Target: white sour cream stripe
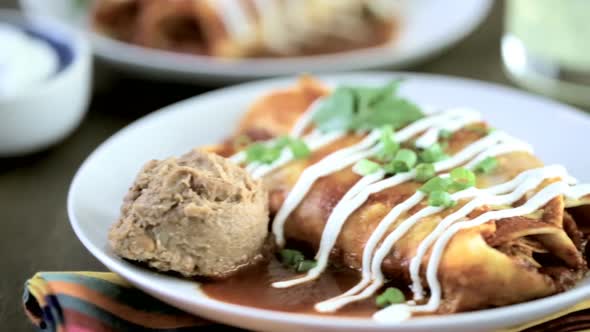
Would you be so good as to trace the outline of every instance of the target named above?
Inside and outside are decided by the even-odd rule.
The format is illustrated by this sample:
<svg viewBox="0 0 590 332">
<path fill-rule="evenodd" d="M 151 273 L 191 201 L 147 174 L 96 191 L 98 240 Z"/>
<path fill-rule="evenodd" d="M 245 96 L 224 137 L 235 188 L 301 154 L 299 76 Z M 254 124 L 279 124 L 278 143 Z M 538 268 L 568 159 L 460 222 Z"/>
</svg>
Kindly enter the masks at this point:
<svg viewBox="0 0 590 332">
<path fill-rule="evenodd" d="M 403 304 L 393 305 L 378 312 L 373 316 L 377 321 L 392 322 L 409 317 L 412 312 L 431 312 L 437 310 L 442 299 L 442 291 L 437 277 L 438 267 L 446 246 L 452 237 L 461 230 L 476 227 L 492 220 L 498 220 L 532 213 L 541 208 L 554 198 L 563 195 L 569 198 L 577 199 L 590 193 L 590 186 L 584 185 L 571 187 L 567 182 L 561 181 L 550 184 L 542 189 L 521 206 L 509 209 L 487 212 L 472 220 L 457 222 L 444 231 L 434 244 L 426 275 L 431 293 L 428 303 L 424 305 L 413 305 Z M 521 198 L 528 190 L 520 189 L 542 181 L 543 174 L 530 175 L 523 185 L 510 194 L 499 196 L 488 197 L 487 204 L 512 204 Z"/>
<path fill-rule="evenodd" d="M 308 108 L 299 118 L 296 123 L 291 130 L 290 136 L 296 138 L 301 137 L 307 128 L 312 124 L 315 113 L 319 110 L 321 105 L 326 98 L 320 97 L 313 102 Z"/>
<path fill-rule="evenodd" d="M 362 291 L 369 285 L 372 279 L 370 270 L 371 266 L 372 256 L 377 245 L 380 240 L 386 233 L 390 226 L 396 221 L 399 216 L 418 204 L 426 197 L 422 192 L 418 191 L 402 203 L 397 205 L 387 214 L 374 231 L 367 242 L 363 251 L 361 277 L 359 283 L 344 293 L 331 299 L 315 304 L 316 311 L 325 312 L 331 312 L 336 310 L 349 303 L 356 301 L 357 296 L 354 295 Z"/>
<path fill-rule="evenodd" d="M 395 206 L 379 224 L 368 240 L 363 251 L 361 281 L 347 292 L 334 298 L 316 304 L 316 310 L 324 312 L 332 312 L 350 303 L 365 299 L 371 296 L 384 284 L 385 280 L 381 268 L 383 261 L 391 251 L 395 243 L 400 239 L 418 222 L 425 217 L 441 212 L 444 208 L 436 207 L 428 207 L 409 217 L 387 236 L 377 251 L 373 253 L 378 244 L 386 234 L 390 227 L 396 222 L 400 215 L 415 207 L 426 196 L 418 192 L 405 201 Z M 508 152 L 519 151 L 533 152 L 530 146 L 502 132 L 497 131 L 471 144 L 451 158 L 442 161 L 434 164 L 436 172 L 452 169 L 472 159 L 465 167 L 471 169 L 480 161 L 488 157 L 495 156 Z M 458 192 L 452 198 L 456 199 Z M 440 176 L 449 176 L 445 174 Z"/>
<path fill-rule="evenodd" d="M 510 195 L 498 196 L 493 196 L 514 191 L 509 198 L 515 196 L 519 199 L 527 192 L 534 189 L 540 185 L 544 180 L 552 178 L 567 178 L 567 172 L 564 167 L 558 165 L 554 165 L 537 169 L 529 170 L 520 174 L 512 180 L 503 184 L 485 189 L 470 188 L 466 190 L 458 192 L 452 195 L 455 200 L 470 198 L 475 198 L 458 210 L 443 219 L 431 233 L 420 243 L 415 256 L 411 261 L 410 268 L 410 273 L 412 281 L 412 290 L 414 294 L 414 300 L 419 300 L 423 299 L 423 290 L 419 274 L 419 269 L 423 258 L 433 242 L 440 236 L 442 232 L 455 222 L 465 217 L 474 210 L 487 204 L 495 204 L 493 200 L 501 200 Z"/>
<path fill-rule="evenodd" d="M 282 288 L 289 287 L 316 279 L 327 267 L 330 253 L 339 235 L 343 225 L 350 215 L 364 203 L 370 195 L 411 180 L 416 176 L 415 170 L 409 172 L 401 173 L 387 179 L 372 184 L 368 183 L 359 193 L 356 197 L 352 197 L 348 199 L 341 199 L 331 212 L 323 231 L 319 249 L 316 256 L 317 265 L 306 273 L 304 277 L 273 283 L 273 287 Z M 456 130 L 467 124 L 480 120 L 478 112 L 468 109 L 453 109 L 415 122 L 400 131 L 396 136 L 397 140 L 402 143 L 408 140 L 428 128 L 447 127 Z M 435 164 L 435 168 L 438 172 L 464 163 L 481 149 L 489 142 L 494 143 L 505 135 L 497 133 L 485 138 L 473 144 L 473 148 L 463 151 L 449 160 Z M 458 126 L 451 121 L 463 125 Z"/>
<path fill-rule="evenodd" d="M 380 134 L 380 130 L 374 130 L 361 142 L 349 147 L 336 151 L 303 171 L 294 187 L 289 193 L 285 201 L 279 210 L 272 223 L 272 229 L 278 246 L 282 247 L 285 243 L 283 231 L 284 224 L 290 214 L 300 203 L 316 180 L 322 177 L 341 170 L 351 165 L 360 160 L 374 155 L 379 152 L 380 146 L 373 146 L 379 140 Z M 432 127 L 446 122 L 451 119 L 459 121 L 466 117 L 471 117 L 478 112 L 474 110 L 461 108 L 451 109 L 423 118 L 412 123 L 396 133 L 395 137 L 398 142 L 404 142 L 412 138 L 418 134 Z M 281 283 L 276 283 L 272 286 L 279 287 L 289 287 Z"/>
<path fill-rule="evenodd" d="M 495 203 L 487 201 L 481 203 L 483 199 L 495 194 L 504 193 L 514 189 L 523 183 L 525 187 L 520 187 L 523 193 L 533 189 L 545 179 L 558 177 L 569 178 L 563 166 L 555 165 L 542 168 L 525 171 L 510 181 L 496 186 L 484 189 L 470 188 L 451 195 L 454 200 L 477 197 L 474 201 L 470 202 L 459 210 L 442 220 L 435 230 L 419 245 L 416 256 L 411 262 L 410 269 L 413 283 L 412 288 L 415 295 L 415 300 L 421 299 L 422 288 L 420 283 L 419 272 L 420 263 L 429 246 L 429 242 L 436 238 L 448 225 L 462 216 L 466 215 L 479 206 Z M 384 258 L 391 251 L 391 247 L 395 241 L 386 240 L 380 249 L 381 254 L 377 253 L 373 260 L 372 271 L 376 279 L 372 279 L 372 274 L 367 273 L 365 264 L 363 264 L 363 280 L 352 289 L 342 295 L 317 304 L 316 309 L 323 312 L 332 312 L 349 303 L 368 298 L 381 288 L 385 281 L 380 268 Z M 400 229 L 400 234 L 408 231 L 419 220 L 437 213 L 444 209 L 428 206 L 406 220 L 395 229 Z M 418 192 L 410 199 L 393 208 L 406 211 L 418 204 L 424 195 Z M 577 196 L 584 196 L 585 192 L 590 192 L 590 185 L 578 191 Z M 364 257 L 370 257 L 368 252 L 364 252 Z M 363 293 L 355 294 L 364 289 Z M 409 316 L 404 313 L 400 316 Z M 398 236 L 393 236 L 398 239 Z"/>
<path fill-rule="evenodd" d="M 305 196 L 316 180 L 322 177 L 341 170 L 357 162 L 362 159 L 372 156 L 380 150 L 374 146 L 379 140 L 380 134 L 380 130 L 374 130 L 360 142 L 349 147 L 341 149 L 327 156 L 318 162 L 305 169 L 300 176 L 295 185 L 291 190 L 274 218 L 272 225 L 272 229 L 277 245 L 282 248 L 285 244 L 284 232 L 284 225 L 288 217 Z"/>
</svg>

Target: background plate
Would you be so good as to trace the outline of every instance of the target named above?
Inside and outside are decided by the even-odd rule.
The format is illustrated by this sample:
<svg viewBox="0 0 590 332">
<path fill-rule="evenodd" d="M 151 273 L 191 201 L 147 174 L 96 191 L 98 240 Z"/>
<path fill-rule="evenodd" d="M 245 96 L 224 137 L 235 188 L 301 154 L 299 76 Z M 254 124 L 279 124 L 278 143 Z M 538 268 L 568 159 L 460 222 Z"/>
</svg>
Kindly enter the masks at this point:
<svg viewBox="0 0 590 332">
<path fill-rule="evenodd" d="M 294 78 L 263 81 L 236 86 L 208 93 L 176 104 L 138 120 L 103 143 L 82 165 L 72 183 L 68 198 L 68 211 L 71 223 L 77 235 L 88 250 L 110 269 L 119 274 L 141 289 L 166 302 L 203 317 L 246 328 L 265 331 L 434 331 L 477 331 L 509 326 L 531 320 L 566 307 L 590 296 L 590 280 L 586 280 L 570 291 L 543 299 L 501 308 L 453 315 L 418 318 L 400 324 L 380 325 L 368 319 L 334 318 L 276 312 L 234 305 L 210 299 L 199 292 L 197 283 L 153 272 L 118 259 L 108 248 L 107 235 L 110 225 L 117 219 L 123 196 L 142 165 L 149 160 L 183 153 L 196 146 L 218 142 L 232 132 L 239 118 L 253 100 L 272 89 L 293 84 Z M 475 81 L 439 76 L 404 73 L 393 74 L 379 73 L 358 73 L 322 77 L 329 83 L 381 84 L 395 77 L 406 78 L 400 93 L 422 104 L 441 106 L 470 106 L 481 110 L 490 123 L 532 143 L 537 148 L 536 153 L 549 164 L 559 162 L 567 166 L 572 174 L 590 181 L 590 157 L 580 147 L 590 138 L 590 118 L 570 107 L 506 87 Z"/>
<path fill-rule="evenodd" d="M 305 72 L 331 72 L 349 70 L 385 68 L 402 68 L 417 63 L 435 55 L 454 44 L 470 33 L 485 17 L 492 4 L 492 0 L 463 0 L 459 1 L 437 0 L 410 0 L 408 12 L 405 16 L 405 25 L 399 40 L 392 46 L 382 47 L 329 55 L 279 59 L 245 59 L 238 61 L 221 60 L 205 56 L 194 56 L 145 48 L 121 42 L 93 33 L 91 35 L 96 55 L 117 67 L 135 72 L 154 79 L 174 81 L 207 82 L 225 83 L 257 78 Z M 85 26 L 85 18 L 77 4 L 82 0 L 20 0 L 21 5 L 26 11 L 51 15 L 74 25 Z"/>
</svg>

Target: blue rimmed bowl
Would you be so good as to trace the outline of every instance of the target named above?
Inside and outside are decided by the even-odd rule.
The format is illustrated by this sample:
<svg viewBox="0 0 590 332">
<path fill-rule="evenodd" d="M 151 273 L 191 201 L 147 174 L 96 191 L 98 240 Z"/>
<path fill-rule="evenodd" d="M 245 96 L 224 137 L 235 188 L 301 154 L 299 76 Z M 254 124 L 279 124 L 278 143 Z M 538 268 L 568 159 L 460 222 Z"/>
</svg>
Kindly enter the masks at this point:
<svg viewBox="0 0 590 332">
<path fill-rule="evenodd" d="M 90 97 L 92 57 L 89 43 L 85 35 L 51 18 L 34 15 L 23 16 L 20 12 L 12 10 L 0 10 L 0 22 L 13 25 L 35 38 L 41 39 L 47 42 L 58 56 L 59 60 L 59 65 L 57 69 L 51 76 L 39 83 L 31 86 L 18 94 L 7 97 L 0 97 L 0 157 L 16 156 L 36 152 L 46 148 L 62 140 L 74 131 L 80 123 L 87 109 Z"/>
</svg>

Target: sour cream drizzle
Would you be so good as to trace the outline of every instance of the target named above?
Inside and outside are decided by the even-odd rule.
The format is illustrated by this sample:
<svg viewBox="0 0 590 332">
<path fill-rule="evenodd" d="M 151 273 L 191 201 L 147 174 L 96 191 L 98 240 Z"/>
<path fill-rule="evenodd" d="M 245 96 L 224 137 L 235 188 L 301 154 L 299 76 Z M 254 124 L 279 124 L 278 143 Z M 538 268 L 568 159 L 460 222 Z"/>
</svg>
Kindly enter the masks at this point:
<svg viewBox="0 0 590 332">
<path fill-rule="evenodd" d="M 314 115 L 316 114 L 323 102 L 324 102 L 325 98 L 317 98 L 299 118 L 291 130 L 290 136 L 297 138 L 302 136 L 305 131 L 312 123 Z"/>
<path fill-rule="evenodd" d="M 320 243 L 320 248 L 316 256 L 317 265 L 303 277 L 286 281 L 273 283 L 273 287 L 281 288 L 294 286 L 318 278 L 327 266 L 330 253 L 336 241 L 342 227 L 350 215 L 363 204 L 367 201 L 370 195 L 414 179 L 417 171 L 411 170 L 369 185 L 353 198 L 348 200 L 342 199 L 333 210 L 325 226 Z M 524 142 L 520 142 L 504 133 L 500 132 L 495 132 L 472 144 L 451 158 L 435 163 L 435 171 L 440 172 L 457 167 L 474 158 L 480 160 L 482 155 L 489 156 L 493 155 L 492 150 L 504 141 L 513 141 L 515 150 L 533 151 Z M 381 232 L 374 232 L 366 245 L 366 249 L 372 251 L 377 242 L 381 240 L 384 231 L 382 227 Z M 406 233 L 413 224 L 408 223 L 407 228 L 403 223 L 391 234 L 396 234 L 395 238 L 389 241 L 394 242 Z M 466 117 L 454 120 L 458 123 L 469 124 L 466 120 L 477 121 L 475 117 L 471 117 L 471 110 L 466 110 Z M 386 229 L 399 217 L 395 215 L 384 219 L 388 225 Z M 400 209 L 404 212 L 414 207 L 403 202 Z M 320 305 L 316 309 L 322 310 L 326 306 Z M 363 266 L 370 261 L 364 259 Z M 500 151 L 507 151 L 507 148 Z M 442 122 L 448 123 L 448 120 Z"/>
<path fill-rule="evenodd" d="M 342 227 L 349 215 L 365 202 L 368 197 L 372 194 L 397 185 L 415 178 L 415 171 L 411 171 L 406 173 L 401 173 L 387 179 L 375 183 L 364 179 L 369 177 L 377 181 L 382 179 L 386 175 L 381 172 L 367 176 L 362 179 L 366 184 L 364 187 L 354 186 L 339 202 L 333 210 L 327 222 L 323 232 L 319 250 L 316 256 L 318 262 L 317 266 L 309 271 L 305 277 L 286 281 L 273 283 L 273 287 L 281 288 L 289 287 L 315 279 L 324 271 L 327 266 L 330 252 L 336 241 Z M 430 127 L 435 128 L 447 124 L 452 120 L 460 124 L 465 125 L 479 120 L 479 114 L 469 109 L 453 109 L 442 113 L 434 115 L 415 122 L 399 132 L 396 136 L 397 141 L 404 142 Z M 280 222 L 284 223 L 283 219 L 275 218 L 274 223 Z M 358 195 L 356 198 L 357 193 L 351 194 L 350 191 L 358 191 Z M 274 236 L 278 237 L 276 231 Z M 427 130 L 425 135 L 429 134 Z M 291 192 L 295 192 L 294 188 Z"/>
<path fill-rule="evenodd" d="M 285 244 L 284 232 L 284 224 L 290 214 L 299 204 L 317 179 L 330 174 L 341 170 L 355 163 L 360 160 L 376 154 L 380 149 L 379 145 L 375 146 L 380 136 L 380 130 L 374 130 L 360 142 L 349 147 L 341 149 L 325 157 L 317 163 L 312 165 L 304 170 L 293 188 L 290 192 L 274 218 L 272 228 L 277 245 L 282 248 Z"/>
<path fill-rule="evenodd" d="M 363 276 L 361 282 L 347 292 L 335 298 L 320 303 L 315 307 L 319 310 L 327 312 L 336 310 L 349 303 L 368 298 L 384 284 L 385 279 L 381 271 L 381 266 L 386 255 L 391 251 L 394 244 L 400 238 L 421 219 L 441 212 L 444 208 L 432 207 L 426 207 L 404 221 L 388 236 L 373 258 L 370 250 L 375 249 L 376 243 L 384 234 L 383 229 L 387 229 L 400 214 L 407 211 L 417 205 L 425 196 L 420 191 L 406 201 L 396 206 L 378 227 L 368 242 L 363 257 Z M 570 182 L 576 181 L 568 177 L 564 168 L 558 165 L 525 171 L 510 181 L 499 185 L 484 189 L 470 188 L 456 193 L 452 195 L 453 200 L 458 200 L 476 197 L 475 199 L 441 221 L 435 230 L 422 241 L 418 248 L 416 255 L 411 262 L 410 271 L 413 284 L 414 300 L 422 300 L 423 292 L 419 276 L 419 269 L 421 261 L 432 241 L 438 237 L 439 233 L 452 223 L 468 214 L 478 207 L 488 204 L 496 204 L 485 200 L 493 195 L 509 192 L 525 182 L 528 186 L 526 190 L 531 190 L 540 184 L 542 180 L 557 177 L 568 178 Z M 366 261 L 372 262 L 370 271 L 366 271 Z M 364 291 L 358 295 L 354 294 L 366 287 Z M 388 217 L 393 218 L 386 222 Z"/>
<path fill-rule="evenodd" d="M 571 187 L 566 181 L 558 181 L 545 187 L 519 207 L 509 209 L 487 212 L 474 219 L 455 223 L 443 232 L 434 244 L 430 260 L 428 263 L 426 276 L 431 293 L 429 300 L 426 305 L 413 305 L 403 304 L 393 305 L 378 312 L 373 316 L 377 321 L 390 322 L 396 321 L 410 316 L 412 312 L 431 312 L 437 310 L 442 299 L 442 291 L 437 277 L 438 267 L 445 248 L 451 238 L 461 230 L 476 227 L 492 220 L 498 220 L 532 213 L 544 206 L 551 200 L 561 195 L 571 199 L 577 199 L 590 194 L 590 186 L 582 185 Z M 512 204 L 518 200 L 529 190 L 533 189 L 544 179 L 551 178 L 558 174 L 548 172 L 544 174 L 529 174 L 523 184 L 510 193 L 505 195 L 483 198 L 489 204 Z"/>
<path fill-rule="evenodd" d="M 411 260 L 410 271 L 412 282 L 412 290 L 414 294 L 414 300 L 422 300 L 424 295 L 419 274 L 420 265 L 424 256 L 431 245 L 441 234 L 442 232 L 455 222 L 465 217 L 474 210 L 487 204 L 511 204 L 522 197 L 527 191 L 535 189 L 542 181 L 552 178 L 567 178 L 567 172 L 563 166 L 555 165 L 523 172 L 511 181 L 486 189 L 470 188 L 452 195 L 455 200 L 470 198 L 474 198 L 458 210 L 440 221 L 436 228 L 421 242 L 417 250 L 416 256 Z M 499 196 L 494 196 L 502 193 L 506 193 L 512 191 L 512 193 Z M 502 203 L 503 199 L 508 202 Z"/>
<path fill-rule="evenodd" d="M 344 169 L 362 159 L 373 156 L 379 152 L 381 148 L 377 143 L 380 136 L 379 130 L 375 130 L 358 144 L 337 151 L 329 155 L 317 163 L 304 170 L 275 217 L 273 221 L 272 229 L 278 246 L 283 247 L 285 242 L 283 232 L 284 225 L 289 215 L 300 203 L 316 180 L 320 178 Z M 476 111 L 469 109 L 450 109 L 450 110 L 421 119 L 407 126 L 396 134 L 396 140 L 403 143 L 429 128 L 445 123 L 452 118 L 459 122 L 465 122 L 465 118 L 473 119 Z M 341 225 L 341 221 L 331 221 L 342 219 L 338 213 L 339 210 L 348 208 L 347 200 L 341 199 L 331 214 L 322 237 L 322 244 L 316 257 L 321 260 L 315 268 L 309 271 L 306 281 L 317 277 L 325 267 L 326 258 L 339 233 Z M 397 175 L 378 184 L 379 191 L 384 189 L 412 179 L 415 174 L 410 172 Z M 297 284 L 294 280 L 274 283 L 272 287 L 289 287 Z M 381 174 L 375 181 L 381 180 L 385 174 Z M 368 186 L 372 182 L 364 181 Z M 356 191 L 359 187 L 353 187 Z M 335 233 L 332 233 L 332 226 Z"/>
</svg>

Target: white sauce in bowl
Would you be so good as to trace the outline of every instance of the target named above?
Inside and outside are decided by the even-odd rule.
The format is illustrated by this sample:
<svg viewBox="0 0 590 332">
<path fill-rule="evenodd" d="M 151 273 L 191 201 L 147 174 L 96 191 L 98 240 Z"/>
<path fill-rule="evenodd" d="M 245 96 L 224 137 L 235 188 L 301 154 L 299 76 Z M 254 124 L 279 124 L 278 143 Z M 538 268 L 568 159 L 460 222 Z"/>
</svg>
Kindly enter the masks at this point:
<svg viewBox="0 0 590 332">
<path fill-rule="evenodd" d="M 57 53 L 48 42 L 29 35 L 24 31 L 17 27 L 11 25 L 0 23 L 0 99 L 15 96 L 29 89 L 31 89 L 57 72 L 59 67 L 59 58 Z"/>
</svg>

